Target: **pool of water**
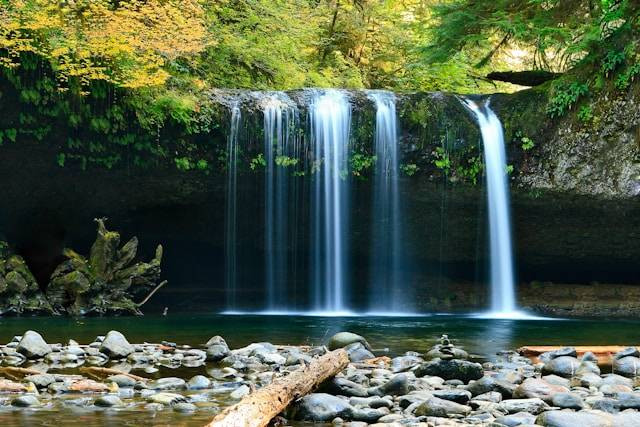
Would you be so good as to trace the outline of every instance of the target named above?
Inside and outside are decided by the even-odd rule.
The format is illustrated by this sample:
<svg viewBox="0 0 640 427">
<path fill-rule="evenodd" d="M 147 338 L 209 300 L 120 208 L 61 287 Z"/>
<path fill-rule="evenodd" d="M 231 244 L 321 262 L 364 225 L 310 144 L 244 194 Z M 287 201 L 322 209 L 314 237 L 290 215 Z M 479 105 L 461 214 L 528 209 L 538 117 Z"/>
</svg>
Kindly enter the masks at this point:
<svg viewBox="0 0 640 427">
<path fill-rule="evenodd" d="M 639 320 L 610 320 L 604 319 L 562 320 L 490 319 L 460 316 L 439 315 L 416 317 L 320 317 L 316 316 L 183 314 L 164 316 L 100 318 L 40 318 L 36 317 L 14 318 L 0 318 L 0 342 L 5 342 L 29 329 L 39 331 L 48 342 L 63 342 L 71 338 L 81 343 L 91 342 L 97 335 L 103 335 L 112 329 L 120 330 L 132 342 L 159 342 L 163 340 L 192 345 L 201 345 L 214 335 L 222 335 L 233 349 L 254 342 L 267 341 L 277 344 L 323 344 L 336 332 L 347 330 L 363 335 L 375 349 L 387 349 L 392 356 L 409 350 L 426 351 L 445 333 L 457 343 L 472 353 L 489 358 L 497 351 L 527 345 L 637 345 Z"/>
</svg>

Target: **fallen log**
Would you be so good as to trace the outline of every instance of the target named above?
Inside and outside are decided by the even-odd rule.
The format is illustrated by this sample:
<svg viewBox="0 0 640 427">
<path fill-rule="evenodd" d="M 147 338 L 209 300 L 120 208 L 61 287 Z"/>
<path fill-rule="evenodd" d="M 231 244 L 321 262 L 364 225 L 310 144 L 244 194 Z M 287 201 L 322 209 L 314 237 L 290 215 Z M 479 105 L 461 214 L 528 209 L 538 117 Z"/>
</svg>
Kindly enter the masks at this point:
<svg viewBox="0 0 640 427">
<path fill-rule="evenodd" d="M 344 349 L 339 349 L 330 352 L 314 360 L 307 366 L 275 380 L 267 386 L 248 395 L 238 403 L 226 409 L 215 417 L 206 427 L 266 427 L 272 419 L 284 410 L 291 402 L 304 396 L 319 386 L 322 382 L 334 376 L 345 368 L 349 362 L 348 355 Z"/>
<path fill-rule="evenodd" d="M 21 378 L 26 376 L 33 375 L 42 374 L 43 372 L 34 369 L 15 367 L 2 367 L 0 370 L 0 374 L 4 375 L 12 379 L 17 380 Z"/>
<path fill-rule="evenodd" d="M 608 346 L 573 346 L 580 358 L 585 352 L 592 352 L 598 360 L 598 365 L 610 365 L 614 354 L 631 346 L 610 345 Z M 517 350 L 520 355 L 527 357 L 535 363 L 538 363 L 538 356 L 545 352 L 557 350 L 564 347 L 558 346 L 523 346 Z"/>
<path fill-rule="evenodd" d="M 137 381 L 145 382 L 149 380 L 149 379 L 115 369 L 99 367 L 81 367 L 79 371 L 87 374 L 87 375 L 99 378 L 107 376 L 118 375 L 123 375 L 131 378 Z"/>
<path fill-rule="evenodd" d="M 486 77 L 490 80 L 500 81 L 518 85 L 531 87 L 540 85 L 548 81 L 559 78 L 562 74 L 560 73 L 556 73 L 540 70 L 533 70 L 529 71 L 521 71 L 517 72 L 513 71 L 497 72 L 489 73 Z"/>
</svg>

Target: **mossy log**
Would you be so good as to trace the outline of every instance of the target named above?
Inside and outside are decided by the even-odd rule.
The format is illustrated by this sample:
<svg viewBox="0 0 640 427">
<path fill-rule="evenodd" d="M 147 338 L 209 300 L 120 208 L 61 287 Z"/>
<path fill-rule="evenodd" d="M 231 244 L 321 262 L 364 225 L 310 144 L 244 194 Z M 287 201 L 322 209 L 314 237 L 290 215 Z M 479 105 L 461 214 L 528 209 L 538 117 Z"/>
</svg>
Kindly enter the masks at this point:
<svg viewBox="0 0 640 427">
<path fill-rule="evenodd" d="M 208 427 L 263 427 L 268 425 L 273 418 L 286 409 L 291 402 L 304 396 L 313 390 L 326 380 L 334 376 L 348 366 L 349 359 L 345 350 L 339 349 L 328 353 L 314 360 L 307 366 L 284 377 L 277 379 L 267 386 L 246 396 L 238 403 L 226 409 L 215 417 L 208 425 Z"/>
</svg>

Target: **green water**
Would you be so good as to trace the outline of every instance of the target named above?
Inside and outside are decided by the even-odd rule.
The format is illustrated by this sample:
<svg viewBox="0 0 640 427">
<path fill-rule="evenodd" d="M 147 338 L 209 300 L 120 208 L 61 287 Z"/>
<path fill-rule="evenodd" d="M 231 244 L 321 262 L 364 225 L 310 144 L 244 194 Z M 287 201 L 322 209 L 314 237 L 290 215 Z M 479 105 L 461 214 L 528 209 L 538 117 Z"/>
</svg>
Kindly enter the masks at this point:
<svg viewBox="0 0 640 427">
<path fill-rule="evenodd" d="M 71 338 L 81 343 L 91 342 L 97 335 L 103 335 L 111 329 L 119 330 L 132 342 L 157 342 L 164 340 L 176 342 L 180 344 L 201 345 L 214 335 L 221 335 L 226 339 L 231 348 L 236 348 L 258 341 L 267 341 L 277 344 L 323 344 L 336 332 L 347 330 L 364 335 L 375 349 L 389 348 L 391 354 L 398 354 L 408 350 L 425 351 L 443 334 L 447 334 L 469 351 L 488 358 L 498 350 L 513 349 L 523 345 L 596 345 L 600 344 L 637 345 L 639 320 L 505 320 L 483 319 L 457 316 L 401 317 L 334 317 L 180 314 L 181 315 L 107 318 L 0 318 L 0 342 L 6 342 L 30 328 L 41 333 L 48 342 L 63 342 Z"/>
</svg>

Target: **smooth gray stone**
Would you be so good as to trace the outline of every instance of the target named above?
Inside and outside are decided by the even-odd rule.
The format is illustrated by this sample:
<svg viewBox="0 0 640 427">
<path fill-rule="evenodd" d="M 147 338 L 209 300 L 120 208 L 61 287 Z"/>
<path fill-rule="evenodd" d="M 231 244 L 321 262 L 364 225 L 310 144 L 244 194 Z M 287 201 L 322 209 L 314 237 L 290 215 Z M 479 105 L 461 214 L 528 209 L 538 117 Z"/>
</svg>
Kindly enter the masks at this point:
<svg viewBox="0 0 640 427">
<path fill-rule="evenodd" d="M 206 389 L 211 387 L 211 381 L 206 377 L 202 375 L 196 375 L 189 380 L 186 386 L 188 390 L 199 390 Z"/>
<path fill-rule="evenodd" d="M 548 427 L 614 427 L 613 418 L 611 415 L 605 413 L 592 411 L 582 411 L 576 412 L 568 410 L 563 410 L 561 411 L 547 411 L 538 416 L 535 423 Z"/>
<path fill-rule="evenodd" d="M 195 412 L 197 409 L 196 405 L 186 402 L 178 402 L 180 403 L 173 404 L 172 407 L 174 411 L 184 413 Z"/>
<path fill-rule="evenodd" d="M 542 400 L 538 398 L 531 398 L 529 399 L 512 399 L 504 400 L 498 404 L 499 408 L 506 411 L 507 413 L 512 414 L 520 412 L 527 412 L 536 415 L 544 411 L 550 407 Z"/>
<path fill-rule="evenodd" d="M 580 396 L 574 393 L 568 392 L 563 392 L 561 393 L 557 393 L 552 396 L 551 402 L 552 406 L 557 407 L 564 409 L 573 409 L 577 410 L 584 409 L 585 405 L 584 402 Z"/>
<path fill-rule="evenodd" d="M 449 390 L 437 390 L 433 392 L 433 396 L 438 398 L 455 402 L 461 404 L 466 404 L 470 400 L 472 396 L 470 392 L 466 390 L 460 389 L 451 389 Z"/>
<path fill-rule="evenodd" d="M 19 407 L 26 407 L 39 406 L 40 402 L 35 396 L 31 395 L 23 395 L 25 396 L 20 396 L 14 399 L 11 403 L 12 406 Z"/>
<path fill-rule="evenodd" d="M 349 358 L 351 362 L 359 362 L 365 360 L 370 359 L 375 357 L 363 344 L 359 342 L 355 342 L 344 347 L 348 354 Z"/>
<path fill-rule="evenodd" d="M 339 332 L 331 337 L 327 345 L 329 350 L 335 350 L 339 348 L 344 348 L 351 344 L 356 343 L 361 343 L 367 350 L 371 350 L 370 346 L 364 337 L 350 332 Z"/>
<path fill-rule="evenodd" d="M 351 415 L 353 408 L 347 401 L 335 396 L 324 393 L 313 393 L 305 396 L 293 404 L 289 412 L 289 416 L 294 420 L 307 421 L 330 421 L 337 417 L 345 419 Z"/>
<path fill-rule="evenodd" d="M 449 360 L 436 359 L 432 361 L 424 363 L 414 370 L 416 377 L 421 377 L 426 375 L 431 376 L 437 376 L 445 380 L 456 379 L 460 380 L 466 383 L 472 380 L 476 380 L 482 378 L 484 373 L 482 365 L 464 360 L 455 359 Z"/>
<path fill-rule="evenodd" d="M 389 395 L 394 396 L 407 394 L 409 391 L 409 382 L 408 378 L 406 374 L 397 374 L 387 382 L 381 386 L 369 388 L 367 393 L 370 395 L 385 396 Z"/>
<path fill-rule="evenodd" d="M 45 388 L 56 381 L 55 376 L 50 374 L 35 374 L 24 377 L 25 382 L 31 382 L 38 388 Z"/>
<path fill-rule="evenodd" d="M 563 347 L 563 348 L 548 352 L 543 353 L 537 357 L 542 363 L 546 363 L 554 359 L 559 357 L 566 356 L 577 357 L 577 353 L 574 347 Z"/>
<path fill-rule="evenodd" d="M 115 383 L 120 387 L 133 387 L 137 384 L 136 380 L 126 375 L 118 374 L 107 377 L 107 381 L 113 382 Z"/>
<path fill-rule="evenodd" d="M 102 342 L 99 351 L 104 354 L 113 359 L 121 359 L 126 357 L 135 351 L 134 346 L 129 343 L 122 333 L 115 331 L 110 331 Z"/>
<path fill-rule="evenodd" d="M 520 412 L 513 414 L 504 416 L 496 418 L 495 422 L 509 427 L 522 426 L 520 425 L 534 424 L 536 420 L 536 416 L 527 412 Z"/>
<path fill-rule="evenodd" d="M 453 414 L 468 416 L 472 409 L 471 407 L 435 397 L 431 397 L 418 405 L 414 413 L 417 416 L 423 416 L 446 417 Z"/>
<path fill-rule="evenodd" d="M 570 356 L 560 356 L 554 358 L 548 362 L 545 363 L 542 370 L 543 374 L 553 374 L 567 378 L 572 377 L 576 372 L 580 363 L 576 357 Z"/>
<path fill-rule="evenodd" d="M 490 376 L 484 376 L 478 380 L 469 383 L 466 388 L 474 396 L 494 391 L 498 392 L 502 395 L 504 399 L 508 399 L 512 397 L 517 387 L 516 385 L 505 381 L 498 380 Z"/>
<path fill-rule="evenodd" d="M 123 406 L 123 402 L 122 401 L 118 396 L 114 395 L 106 395 L 100 397 L 96 399 L 94 403 L 96 406 L 103 407 L 116 407 Z"/>
<path fill-rule="evenodd" d="M 16 351 L 30 359 L 39 358 L 43 357 L 52 352 L 51 345 L 47 344 L 40 334 L 29 329 L 21 338 L 16 348 Z"/>
</svg>

